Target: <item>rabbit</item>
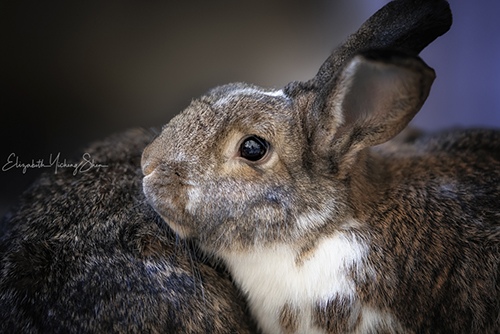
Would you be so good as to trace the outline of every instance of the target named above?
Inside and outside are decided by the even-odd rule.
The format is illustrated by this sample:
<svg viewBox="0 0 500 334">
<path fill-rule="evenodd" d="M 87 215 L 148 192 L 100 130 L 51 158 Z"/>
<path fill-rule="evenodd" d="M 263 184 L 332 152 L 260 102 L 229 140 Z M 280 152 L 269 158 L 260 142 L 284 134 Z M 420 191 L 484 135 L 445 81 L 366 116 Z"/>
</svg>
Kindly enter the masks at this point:
<svg viewBox="0 0 500 334">
<path fill-rule="evenodd" d="M 228 84 L 213 89 L 194 101 L 164 127 L 160 135 L 146 147 L 142 155 L 143 189 L 149 203 L 180 238 L 194 241 L 206 255 L 223 262 L 246 299 L 260 330 L 268 333 L 500 333 L 500 130 L 454 129 L 431 133 L 405 130 L 430 93 L 435 73 L 417 54 L 452 22 L 448 4 L 437 1 L 396 1 L 389 4 L 368 21 L 400 18 L 390 34 L 376 33 L 368 38 L 366 34 L 377 30 L 363 27 L 332 53 L 314 78 L 305 82 L 293 82 L 280 89 L 268 89 L 245 83 Z M 427 33 L 413 31 L 423 43 L 414 43 L 397 33 L 421 11 L 432 12 Z"/>
<path fill-rule="evenodd" d="M 0 242 L 0 333 L 239 333 L 251 333 L 255 331 L 243 299 L 222 267 L 203 258 L 193 246 L 178 239 L 145 201 L 141 185 L 140 157 L 143 149 L 156 136 L 153 131 L 134 129 L 93 144 L 86 150 L 87 166 L 66 167 L 48 171 L 24 194 L 17 209 L 5 218 L 3 225 L 5 231 Z"/>
</svg>

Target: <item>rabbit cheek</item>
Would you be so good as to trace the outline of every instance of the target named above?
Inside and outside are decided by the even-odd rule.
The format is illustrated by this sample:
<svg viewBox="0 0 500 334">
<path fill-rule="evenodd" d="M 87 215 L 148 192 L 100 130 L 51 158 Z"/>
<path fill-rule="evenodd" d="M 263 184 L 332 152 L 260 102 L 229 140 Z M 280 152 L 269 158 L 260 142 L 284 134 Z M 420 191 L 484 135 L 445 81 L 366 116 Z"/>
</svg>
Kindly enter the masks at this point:
<svg viewBox="0 0 500 334">
<path fill-rule="evenodd" d="M 173 182 L 169 177 L 162 177 L 153 173 L 143 178 L 143 191 L 149 203 L 155 210 L 180 237 L 190 237 L 193 233 L 191 228 L 185 224 L 186 219 L 184 219 L 186 204 L 188 201 L 187 189 L 189 186 L 177 182 Z"/>
</svg>

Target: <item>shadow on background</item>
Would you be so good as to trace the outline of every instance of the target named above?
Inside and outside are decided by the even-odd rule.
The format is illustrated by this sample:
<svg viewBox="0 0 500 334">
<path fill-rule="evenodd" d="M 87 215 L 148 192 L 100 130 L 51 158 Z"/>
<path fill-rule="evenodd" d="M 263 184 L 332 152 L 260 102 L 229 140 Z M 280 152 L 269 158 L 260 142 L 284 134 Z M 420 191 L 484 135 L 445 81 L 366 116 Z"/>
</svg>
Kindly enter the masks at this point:
<svg viewBox="0 0 500 334">
<path fill-rule="evenodd" d="M 78 159 L 89 142 L 132 127 L 160 127 L 195 98 L 213 86 L 236 81 L 244 81 L 267 87 L 280 87 L 292 80 L 306 80 L 313 76 L 330 51 L 387 1 L 359 0 L 268 1 L 260 0 L 241 2 L 216 0 L 192 2 L 131 1 L 70 2 L 19 1 L 0 4 L 0 20 L 2 25 L 1 114 L 1 135 L 0 165 L 4 165 L 12 152 L 23 162 L 42 159 L 48 161 L 50 155 Z M 421 53 L 425 61 L 437 71 L 438 77 L 427 103 L 414 122 L 418 126 L 433 129 L 452 126 L 500 126 L 500 26 L 497 22 L 500 2 L 493 0 L 451 2 L 455 22 L 450 32 Z M 30 169 L 24 175 L 19 168 L 0 172 L 0 216 L 42 170 Z"/>
</svg>

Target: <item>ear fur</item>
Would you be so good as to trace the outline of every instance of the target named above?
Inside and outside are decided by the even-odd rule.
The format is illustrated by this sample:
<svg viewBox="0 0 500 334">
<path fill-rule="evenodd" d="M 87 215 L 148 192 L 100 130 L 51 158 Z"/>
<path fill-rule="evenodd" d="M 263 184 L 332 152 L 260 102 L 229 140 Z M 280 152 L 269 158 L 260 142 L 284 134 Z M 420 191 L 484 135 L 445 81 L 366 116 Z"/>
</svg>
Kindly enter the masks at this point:
<svg viewBox="0 0 500 334">
<path fill-rule="evenodd" d="M 332 119 L 338 122 L 344 119 L 345 115 L 341 114 L 334 114 L 343 112 L 342 108 L 330 109 L 329 116 L 330 120 L 319 126 L 319 118 L 325 109 L 329 109 L 326 103 L 333 104 L 331 94 L 336 91 L 341 92 L 339 81 L 348 80 L 346 72 L 339 76 L 338 71 L 343 68 L 347 72 L 346 61 L 357 59 L 355 55 L 365 50 L 380 50 L 387 49 L 398 50 L 415 56 L 431 42 L 448 31 L 452 23 L 452 16 L 449 4 L 444 0 L 395 0 L 388 3 L 365 22 L 358 31 L 353 34 L 333 52 L 323 64 L 314 78 L 305 82 L 292 82 L 284 87 L 283 91 L 289 97 L 294 100 L 298 110 L 305 112 L 300 115 L 303 119 L 306 138 L 311 145 L 321 137 L 326 138 L 337 130 L 337 124 L 331 121 Z M 352 135 L 357 131 L 362 131 L 363 127 L 358 129 L 346 126 L 360 123 L 361 119 L 369 120 L 380 114 L 376 112 L 369 117 L 354 117 L 355 113 L 346 118 L 347 123 L 339 130 L 350 134 L 350 137 L 340 137 L 340 131 L 336 137 L 340 146 L 341 141 L 364 137 L 364 140 L 357 140 L 357 149 L 372 142 L 382 141 L 392 135 L 391 131 L 385 132 L 386 136 L 372 137 L 362 135 L 358 136 Z M 329 146 L 321 149 L 317 152 L 310 152 L 306 154 L 319 154 L 325 156 L 333 149 Z M 432 80 L 426 80 L 418 84 L 422 87 L 429 86 Z M 422 104 L 428 94 L 428 90 L 420 99 Z M 342 146 L 345 151 L 352 146 L 348 143 Z M 332 168 L 338 168 L 338 164 L 332 161 Z M 306 161 L 316 161 L 315 157 L 311 156 Z M 325 139 L 323 143 L 327 145 L 333 144 Z M 392 132 L 396 132 L 401 129 L 395 126 Z M 352 97 L 344 102 L 349 105 L 348 101 L 354 101 Z M 434 78 L 434 73 L 424 76 Z M 370 91 L 368 97 L 376 98 Z M 348 122 L 353 119 L 358 119 L 358 122 Z M 380 103 L 382 99 L 381 95 L 377 95 Z M 419 107 L 414 109 L 414 113 L 418 111 Z M 348 85 L 354 84 L 359 81 L 354 81 Z M 363 116 L 360 111 L 357 116 Z M 342 154 L 338 149 L 336 154 Z M 330 159 L 336 159 L 334 154 Z M 430 69 L 423 72 L 430 73 Z M 414 60 L 415 65 L 419 61 Z M 373 128 L 369 131 L 378 130 Z"/>
<path fill-rule="evenodd" d="M 316 76 L 308 84 L 319 87 L 324 86 L 347 61 L 360 51 L 378 49 L 388 49 L 399 50 L 408 54 L 417 55 L 434 40 L 448 31 L 452 23 L 452 16 L 449 4 L 443 0 L 396 0 L 390 2 L 370 17 L 362 26 L 334 51 L 321 67 Z"/>
<path fill-rule="evenodd" d="M 329 84 L 317 95 L 315 107 L 322 108 L 311 111 L 306 111 L 306 122 L 311 143 L 316 156 L 330 160 L 330 169 L 335 169 L 353 159 L 359 151 L 367 147 L 383 143 L 395 136 L 404 129 L 425 102 L 435 77 L 434 71 L 425 64 L 420 58 L 393 51 L 371 51 L 359 54 L 352 58 L 340 72 L 334 81 L 333 90 Z"/>
</svg>

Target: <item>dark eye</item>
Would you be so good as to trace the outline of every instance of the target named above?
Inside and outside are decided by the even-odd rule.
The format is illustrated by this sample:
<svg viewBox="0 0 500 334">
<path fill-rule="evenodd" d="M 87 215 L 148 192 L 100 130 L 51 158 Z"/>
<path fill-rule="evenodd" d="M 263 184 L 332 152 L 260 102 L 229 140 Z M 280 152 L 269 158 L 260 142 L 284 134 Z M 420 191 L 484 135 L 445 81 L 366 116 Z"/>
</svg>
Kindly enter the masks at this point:
<svg viewBox="0 0 500 334">
<path fill-rule="evenodd" d="M 253 135 L 248 137 L 241 143 L 240 148 L 240 156 L 250 161 L 257 161 L 262 159 L 266 154 L 269 148 L 269 143 L 265 140 L 257 136 Z"/>
</svg>

